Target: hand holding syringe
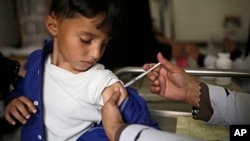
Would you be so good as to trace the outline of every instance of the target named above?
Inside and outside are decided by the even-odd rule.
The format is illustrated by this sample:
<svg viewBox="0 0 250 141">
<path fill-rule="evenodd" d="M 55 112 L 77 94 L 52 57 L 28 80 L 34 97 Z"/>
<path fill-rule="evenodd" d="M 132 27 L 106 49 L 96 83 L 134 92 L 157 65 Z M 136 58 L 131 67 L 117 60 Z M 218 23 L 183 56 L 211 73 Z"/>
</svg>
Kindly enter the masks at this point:
<svg viewBox="0 0 250 141">
<path fill-rule="evenodd" d="M 136 77 L 130 81 L 125 84 L 124 87 L 127 87 L 131 85 L 135 82 L 143 77 L 151 71 L 160 65 L 160 62 L 158 63 L 148 70 Z"/>
</svg>

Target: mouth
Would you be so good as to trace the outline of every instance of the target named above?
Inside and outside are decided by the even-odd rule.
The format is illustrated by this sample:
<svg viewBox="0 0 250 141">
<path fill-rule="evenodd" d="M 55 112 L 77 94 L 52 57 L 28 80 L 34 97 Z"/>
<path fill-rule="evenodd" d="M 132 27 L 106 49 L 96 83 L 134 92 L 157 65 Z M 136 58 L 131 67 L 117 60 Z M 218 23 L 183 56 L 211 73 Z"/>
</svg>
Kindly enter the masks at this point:
<svg viewBox="0 0 250 141">
<path fill-rule="evenodd" d="M 95 62 L 87 61 L 82 61 L 83 64 L 87 66 L 92 66 L 94 63 Z"/>
</svg>

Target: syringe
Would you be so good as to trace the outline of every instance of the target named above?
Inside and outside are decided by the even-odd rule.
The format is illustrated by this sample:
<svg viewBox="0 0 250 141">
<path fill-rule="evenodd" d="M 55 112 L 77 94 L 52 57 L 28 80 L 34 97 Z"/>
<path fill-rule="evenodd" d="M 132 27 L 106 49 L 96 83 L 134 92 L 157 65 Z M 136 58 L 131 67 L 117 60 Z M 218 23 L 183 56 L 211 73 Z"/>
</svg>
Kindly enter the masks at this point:
<svg viewBox="0 0 250 141">
<path fill-rule="evenodd" d="M 125 84 L 124 87 L 127 87 L 131 85 L 135 82 L 140 79 L 154 69 L 160 65 L 160 62 L 158 63 L 148 70 L 144 72 L 130 81 Z"/>
</svg>

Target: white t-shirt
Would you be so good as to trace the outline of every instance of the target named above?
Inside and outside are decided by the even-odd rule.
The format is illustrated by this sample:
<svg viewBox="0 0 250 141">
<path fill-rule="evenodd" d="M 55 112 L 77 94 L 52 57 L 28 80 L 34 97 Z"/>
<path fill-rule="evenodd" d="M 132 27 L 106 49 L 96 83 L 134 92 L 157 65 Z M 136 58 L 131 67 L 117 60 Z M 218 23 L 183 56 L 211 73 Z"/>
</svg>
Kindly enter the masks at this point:
<svg viewBox="0 0 250 141">
<path fill-rule="evenodd" d="M 74 74 L 66 70 L 51 64 L 50 56 L 48 58 L 45 67 L 43 95 L 44 111 L 44 123 L 45 121 L 47 140 L 50 141 L 74 141 L 85 132 L 92 127 L 93 123 L 97 123 L 101 121 L 100 109 L 103 104 L 102 92 L 104 88 L 113 84 L 118 81 L 120 81 L 115 74 L 114 74 L 109 70 L 105 70 L 103 65 L 99 64 L 95 65 L 87 71 L 78 74 Z"/>
</svg>

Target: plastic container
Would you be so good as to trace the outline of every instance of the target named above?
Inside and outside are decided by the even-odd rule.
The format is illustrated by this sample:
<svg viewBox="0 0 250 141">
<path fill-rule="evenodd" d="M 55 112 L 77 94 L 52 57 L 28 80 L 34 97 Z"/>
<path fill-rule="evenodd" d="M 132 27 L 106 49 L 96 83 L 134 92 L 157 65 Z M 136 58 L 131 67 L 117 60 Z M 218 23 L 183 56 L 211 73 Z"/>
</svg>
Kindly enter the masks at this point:
<svg viewBox="0 0 250 141">
<path fill-rule="evenodd" d="M 231 69 L 232 63 L 232 62 L 230 58 L 230 54 L 228 53 L 218 53 L 218 57 L 216 61 L 216 68 L 219 69 Z M 231 82 L 231 77 L 216 77 L 216 81 L 215 79 L 216 84 L 221 85 L 229 85 Z"/>
</svg>

